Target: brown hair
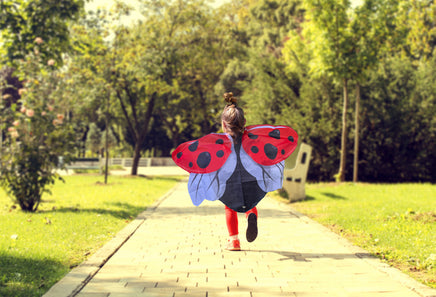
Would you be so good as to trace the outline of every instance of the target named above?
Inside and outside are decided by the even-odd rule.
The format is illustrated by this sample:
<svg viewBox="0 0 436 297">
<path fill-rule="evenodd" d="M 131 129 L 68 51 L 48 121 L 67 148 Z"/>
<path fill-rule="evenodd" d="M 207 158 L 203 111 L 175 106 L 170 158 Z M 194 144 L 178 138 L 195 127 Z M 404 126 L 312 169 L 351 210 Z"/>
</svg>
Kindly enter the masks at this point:
<svg viewBox="0 0 436 297">
<path fill-rule="evenodd" d="M 243 133 L 245 124 L 245 119 L 243 109 L 237 106 L 237 98 L 233 97 L 233 93 L 229 92 L 224 94 L 224 98 L 228 105 L 225 106 L 221 116 L 221 120 L 225 123 L 226 127 L 230 130 L 229 134 L 234 138 L 235 138 Z"/>
</svg>

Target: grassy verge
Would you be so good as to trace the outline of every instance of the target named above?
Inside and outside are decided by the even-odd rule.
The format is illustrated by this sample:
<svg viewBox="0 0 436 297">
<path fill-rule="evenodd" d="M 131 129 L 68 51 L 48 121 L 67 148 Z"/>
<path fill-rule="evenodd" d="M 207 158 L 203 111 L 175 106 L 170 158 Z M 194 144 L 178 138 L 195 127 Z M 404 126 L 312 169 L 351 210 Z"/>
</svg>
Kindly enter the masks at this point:
<svg viewBox="0 0 436 297">
<path fill-rule="evenodd" d="M 416 279 L 431 287 L 436 287 L 436 185 L 424 184 L 312 184 L 306 185 L 307 200 L 299 202 L 292 203 L 292 207 L 328 227 L 387 262 L 407 273 Z M 276 192 L 275 197 L 284 200 Z"/>
<path fill-rule="evenodd" d="M 175 185 L 181 179 L 174 177 L 162 177 L 148 178 L 111 176 L 107 185 L 102 183 L 103 177 L 94 175 L 76 175 L 65 177 L 66 183 L 57 182 L 52 189 L 53 195 L 45 195 L 37 213 L 24 213 L 12 203 L 10 198 L 0 190 L 0 296 L 41 296 L 55 283 L 65 275 L 72 268 L 78 265 L 112 238 L 120 230 L 140 213 Z"/>
</svg>

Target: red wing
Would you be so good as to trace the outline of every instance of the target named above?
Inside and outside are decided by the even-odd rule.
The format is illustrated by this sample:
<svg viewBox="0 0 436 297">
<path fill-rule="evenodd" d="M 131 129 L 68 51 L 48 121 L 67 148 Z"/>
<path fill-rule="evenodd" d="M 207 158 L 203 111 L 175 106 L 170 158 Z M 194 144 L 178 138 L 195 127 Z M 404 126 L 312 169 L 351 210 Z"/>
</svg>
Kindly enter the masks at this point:
<svg viewBox="0 0 436 297">
<path fill-rule="evenodd" d="M 213 172 L 221 168 L 227 159 L 231 152 L 232 143 L 226 134 L 219 134 L 213 133 L 204 136 L 198 139 L 180 144 L 172 153 L 172 158 L 178 166 L 191 173 L 208 173 Z"/>
<path fill-rule="evenodd" d="M 242 146 L 246 153 L 257 163 L 261 165 L 268 166 L 276 164 L 284 160 L 292 154 L 297 145 L 298 139 L 298 135 L 292 128 L 285 126 L 259 125 L 252 126 L 249 126 L 245 129 L 242 140 Z"/>
</svg>

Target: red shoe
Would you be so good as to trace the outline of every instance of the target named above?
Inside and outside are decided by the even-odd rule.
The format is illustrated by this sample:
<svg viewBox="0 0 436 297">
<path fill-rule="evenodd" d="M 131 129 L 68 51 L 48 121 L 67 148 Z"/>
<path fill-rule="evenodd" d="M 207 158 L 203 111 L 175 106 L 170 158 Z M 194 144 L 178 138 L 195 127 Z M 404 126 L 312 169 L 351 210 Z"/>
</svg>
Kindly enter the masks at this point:
<svg viewBox="0 0 436 297">
<path fill-rule="evenodd" d="M 240 242 L 239 239 L 229 239 L 228 242 L 226 249 L 226 250 L 233 251 L 239 251 L 241 250 L 240 246 Z"/>
</svg>

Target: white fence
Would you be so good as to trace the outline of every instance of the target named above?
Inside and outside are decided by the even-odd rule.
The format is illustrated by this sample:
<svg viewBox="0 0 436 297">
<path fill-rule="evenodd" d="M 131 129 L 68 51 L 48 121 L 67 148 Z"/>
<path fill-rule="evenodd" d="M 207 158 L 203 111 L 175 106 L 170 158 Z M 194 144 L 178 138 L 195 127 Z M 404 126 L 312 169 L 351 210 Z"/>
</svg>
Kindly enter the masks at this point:
<svg viewBox="0 0 436 297">
<path fill-rule="evenodd" d="M 140 158 L 138 166 L 141 167 L 162 166 L 177 166 L 172 159 L 173 158 L 167 157 L 168 158 L 160 157 L 156 157 L 154 158 Z M 125 167 L 131 167 L 133 163 L 133 158 L 109 158 L 109 166 L 114 165 L 119 165 Z M 103 165 L 106 159 L 102 159 L 101 161 Z"/>
</svg>

